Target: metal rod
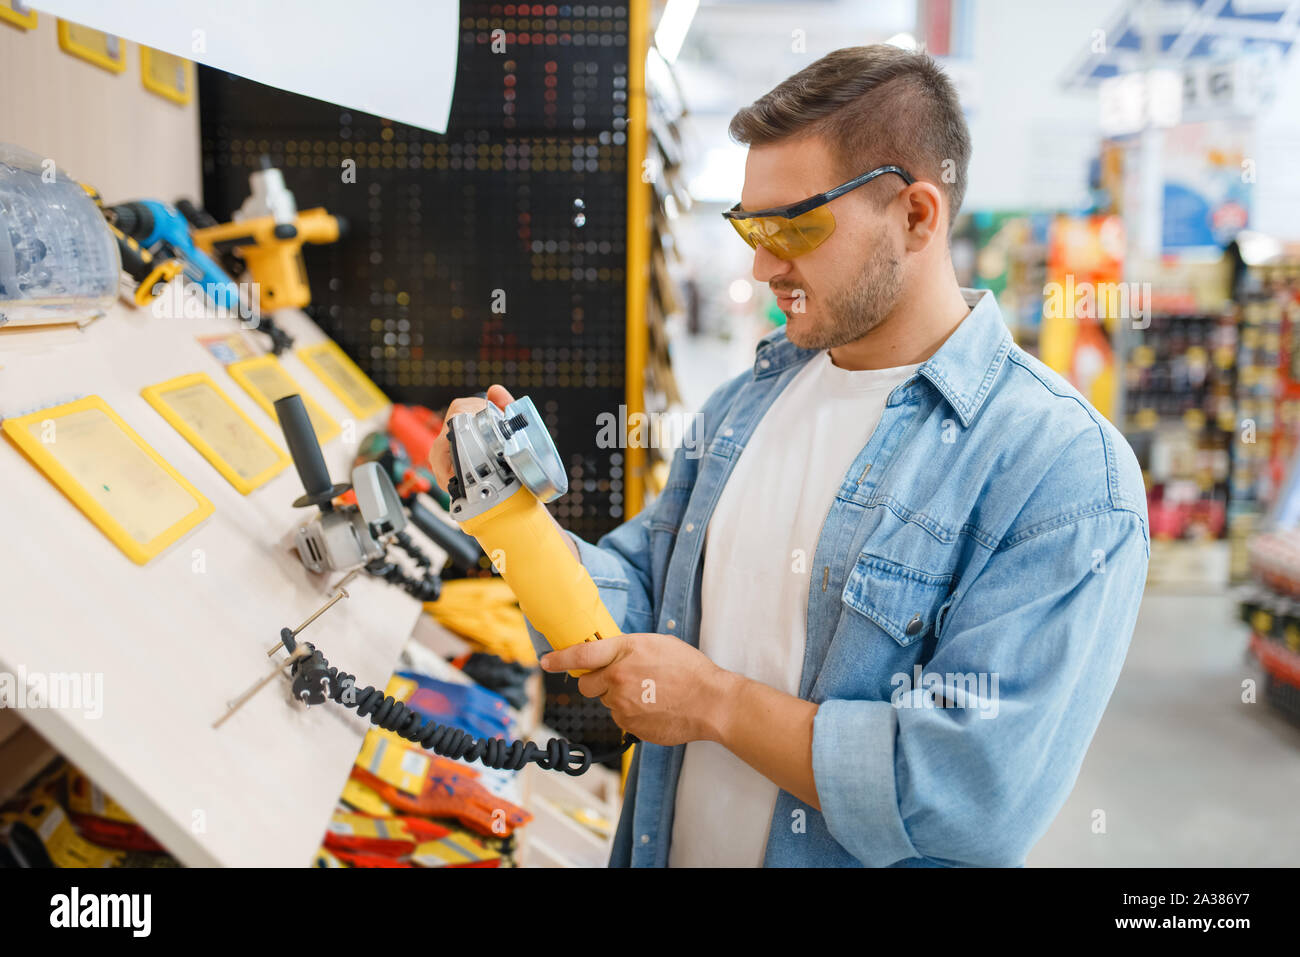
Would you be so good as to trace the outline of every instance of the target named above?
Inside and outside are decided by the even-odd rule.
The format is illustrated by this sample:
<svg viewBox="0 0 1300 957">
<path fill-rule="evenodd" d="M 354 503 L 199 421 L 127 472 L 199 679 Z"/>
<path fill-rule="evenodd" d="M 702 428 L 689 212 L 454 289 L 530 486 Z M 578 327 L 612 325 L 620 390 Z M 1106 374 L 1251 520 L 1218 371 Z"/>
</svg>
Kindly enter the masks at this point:
<svg viewBox="0 0 1300 957">
<path fill-rule="evenodd" d="M 359 567 L 351 571 L 335 585 L 335 594 L 322 606 L 318 609 L 296 629 L 292 630 L 291 635 L 295 637 L 304 630 L 326 611 L 341 599 L 351 597 L 344 586 L 361 571 Z M 267 650 L 267 657 L 273 656 L 283 645 L 283 641 L 279 641 Z"/>
<path fill-rule="evenodd" d="M 341 599 L 347 597 L 347 593 L 345 589 L 340 589 L 336 594 L 331 597 L 326 603 L 317 610 L 297 628 L 292 631 L 292 635 L 296 637 L 301 632 L 305 629 L 321 615 Z"/>
<path fill-rule="evenodd" d="M 259 691 L 281 674 L 285 666 L 309 655 L 305 647 L 299 646 L 291 656 L 277 665 L 275 669 L 256 683 L 236 699 L 227 703 L 228 711 L 212 725 L 214 729 L 218 728 L 234 713 L 245 704 Z"/>
</svg>

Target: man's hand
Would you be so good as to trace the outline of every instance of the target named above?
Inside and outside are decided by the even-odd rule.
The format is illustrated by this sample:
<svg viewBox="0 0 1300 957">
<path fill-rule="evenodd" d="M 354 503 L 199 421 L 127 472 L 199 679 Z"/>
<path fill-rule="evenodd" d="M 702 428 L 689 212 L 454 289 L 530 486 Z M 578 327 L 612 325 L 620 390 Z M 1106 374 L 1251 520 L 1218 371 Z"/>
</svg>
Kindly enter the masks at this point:
<svg viewBox="0 0 1300 957">
<path fill-rule="evenodd" d="M 494 384 L 487 390 L 487 398 L 473 397 L 458 398 L 451 402 L 444 417 L 444 421 L 459 413 L 475 413 L 486 407 L 490 403 L 501 409 L 514 401 L 514 397 L 502 385 Z M 430 452 L 429 464 L 441 488 L 446 490 L 454 470 L 447 433 L 445 428 L 433 442 Z"/>
<path fill-rule="evenodd" d="M 589 670 L 577 682 L 583 696 L 598 698 L 608 707 L 617 726 L 647 742 L 668 746 L 699 740 L 722 741 L 726 731 L 724 723 L 732 713 L 728 695 L 739 677 L 717 666 L 700 651 L 675 636 L 651 633 L 623 635 L 576 645 L 543 655 L 540 665 L 547 671 Z"/>
</svg>

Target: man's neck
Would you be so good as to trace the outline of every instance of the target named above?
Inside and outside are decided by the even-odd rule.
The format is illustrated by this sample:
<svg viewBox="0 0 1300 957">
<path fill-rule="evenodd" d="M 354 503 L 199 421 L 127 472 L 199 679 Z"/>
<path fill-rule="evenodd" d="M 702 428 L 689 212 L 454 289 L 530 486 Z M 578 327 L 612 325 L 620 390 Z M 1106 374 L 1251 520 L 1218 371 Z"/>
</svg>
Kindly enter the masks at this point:
<svg viewBox="0 0 1300 957">
<path fill-rule="evenodd" d="M 830 350 L 832 361 L 838 367 L 852 371 L 890 368 L 921 363 L 933 355 L 964 319 L 970 310 L 954 275 L 948 271 L 944 282 L 913 283 L 913 291 L 905 294 L 887 317 L 862 338 Z"/>
</svg>

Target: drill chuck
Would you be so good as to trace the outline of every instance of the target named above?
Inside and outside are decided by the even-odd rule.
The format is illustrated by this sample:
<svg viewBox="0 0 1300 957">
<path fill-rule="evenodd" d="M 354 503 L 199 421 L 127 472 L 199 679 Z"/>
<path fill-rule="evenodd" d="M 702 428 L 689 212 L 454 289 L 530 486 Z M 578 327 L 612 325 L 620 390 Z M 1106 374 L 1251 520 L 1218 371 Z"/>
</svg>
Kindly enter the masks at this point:
<svg viewBox="0 0 1300 957">
<path fill-rule="evenodd" d="M 155 231 L 155 219 L 150 209 L 144 204 L 137 202 L 130 202 L 104 208 L 111 222 L 126 235 L 140 243 L 145 243 Z"/>
</svg>

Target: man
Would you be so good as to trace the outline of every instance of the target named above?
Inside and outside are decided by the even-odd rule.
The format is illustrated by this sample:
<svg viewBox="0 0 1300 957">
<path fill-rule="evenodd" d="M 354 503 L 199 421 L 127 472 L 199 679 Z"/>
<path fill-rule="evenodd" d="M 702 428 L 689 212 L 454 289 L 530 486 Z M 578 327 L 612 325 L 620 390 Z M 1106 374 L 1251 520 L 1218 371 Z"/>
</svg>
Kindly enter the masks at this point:
<svg viewBox="0 0 1300 957">
<path fill-rule="evenodd" d="M 991 295 L 958 288 L 947 241 L 966 183 L 970 140 L 954 89 L 929 56 L 882 45 L 839 50 L 809 66 L 736 115 L 731 134 L 749 147 L 742 201 L 726 215 L 755 251 L 753 275 L 774 291 L 788 322 L 759 343 L 754 366 L 709 397 L 686 452 L 677 451 L 666 487 L 651 506 L 595 544 L 567 536 L 626 635 L 545 655 L 546 670 L 590 669 L 577 686 L 606 703 L 618 725 L 639 738 L 611 861 L 613 865 L 863 866 L 1018 865 L 1058 812 L 1071 788 L 1124 660 L 1143 589 L 1149 548 L 1143 483 L 1134 456 L 1117 431 L 1065 381 L 1014 345 Z M 434 458 L 440 479 L 451 472 L 445 445 Z M 450 413 L 482 407 L 483 400 L 456 400 Z M 504 406 L 510 393 L 494 385 L 487 399 Z"/>
</svg>

